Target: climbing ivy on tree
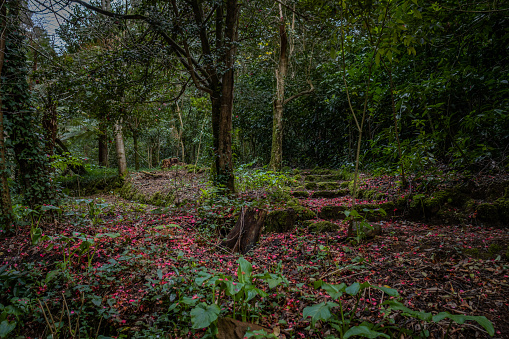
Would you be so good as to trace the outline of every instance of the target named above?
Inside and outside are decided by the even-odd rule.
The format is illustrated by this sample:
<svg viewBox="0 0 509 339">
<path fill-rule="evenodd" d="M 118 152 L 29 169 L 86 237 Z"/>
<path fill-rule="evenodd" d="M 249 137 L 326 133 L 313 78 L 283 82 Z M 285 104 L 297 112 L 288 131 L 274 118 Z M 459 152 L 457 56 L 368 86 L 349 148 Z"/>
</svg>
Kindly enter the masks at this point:
<svg viewBox="0 0 509 339">
<path fill-rule="evenodd" d="M 5 49 L 5 61 L 2 71 L 3 85 L 1 89 L 5 130 L 8 136 L 6 147 L 12 149 L 17 169 L 19 191 L 23 196 L 24 202 L 32 208 L 45 203 L 54 205 L 54 190 L 50 180 L 48 168 L 48 157 L 44 151 L 44 140 L 38 123 L 33 113 L 33 109 L 30 105 L 30 94 L 27 80 L 26 53 L 24 46 L 24 38 L 22 25 L 19 16 L 20 8 L 18 2 L 7 3 L 7 37 Z"/>
</svg>

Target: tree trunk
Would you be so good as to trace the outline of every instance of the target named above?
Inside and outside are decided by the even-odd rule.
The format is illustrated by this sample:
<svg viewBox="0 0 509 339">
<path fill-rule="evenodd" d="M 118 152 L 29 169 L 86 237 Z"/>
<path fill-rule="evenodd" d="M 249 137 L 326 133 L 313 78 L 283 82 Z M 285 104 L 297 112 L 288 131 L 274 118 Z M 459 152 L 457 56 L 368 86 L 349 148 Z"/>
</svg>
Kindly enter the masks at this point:
<svg viewBox="0 0 509 339">
<path fill-rule="evenodd" d="M 267 213 L 267 211 L 248 207 L 242 207 L 241 214 L 234 227 L 227 236 L 227 238 L 221 245 L 229 248 L 234 252 L 240 252 L 241 254 L 245 254 L 255 246 L 259 239 L 261 232 Z"/>
<path fill-rule="evenodd" d="M 104 122 L 100 122 L 99 127 L 98 145 L 99 151 L 99 165 L 102 166 L 107 167 L 108 165 L 108 144 L 107 127 L 105 123 Z"/>
<path fill-rule="evenodd" d="M 125 150 L 123 137 L 121 121 L 115 124 L 115 143 L 117 156 L 118 168 L 119 176 L 124 176 L 127 172 L 127 168 Z"/>
<path fill-rule="evenodd" d="M 13 224 L 12 202 L 11 201 L 10 192 L 8 182 L 8 174 L 6 156 L 6 151 L 4 139 L 4 125 L 2 101 L 2 95 L 0 95 L 0 226 L 5 226 L 6 229 L 10 230 Z M 7 26 L 6 19 L 6 5 L 4 0 L 0 2 L 1 7 L 0 12 L 0 29 L 1 33 L 0 38 L 0 73 L 1 75 L 4 61 L 5 53 L 6 27 Z M 0 76 L 0 89 L 2 86 L 2 79 Z"/>
<path fill-rule="evenodd" d="M 19 172 L 19 181 L 23 195 L 24 203 L 33 209 L 45 203 L 54 204 L 54 189 L 49 177 L 49 164 L 47 156 L 40 150 L 45 147 L 39 136 L 38 124 L 30 108 L 30 94 L 27 80 L 26 57 L 24 47 L 24 29 L 20 19 L 20 11 L 23 3 L 19 0 L 9 2 L 7 17 L 8 37 L 5 48 L 5 61 L 1 76 L 8 81 L 2 84 L 2 92 L 9 95 L 10 100 L 3 103 L 4 112 L 9 112 L 3 116 L 9 123 L 5 126 L 11 142 Z"/>
<path fill-rule="evenodd" d="M 285 22 L 283 16 L 282 10 L 280 4 L 280 23 L 279 27 L 280 35 L 280 44 L 279 63 L 278 67 L 275 71 L 276 81 L 276 97 L 273 103 L 273 118 L 272 141 L 271 158 L 269 166 L 273 171 L 280 171 L 282 167 L 283 117 L 285 92 L 285 80 L 288 68 L 288 41 Z"/>
<path fill-rule="evenodd" d="M 46 106 L 43 115 L 42 120 L 42 124 L 44 132 L 45 138 L 45 151 L 50 157 L 54 154 L 55 145 L 55 141 L 57 136 L 57 109 L 56 104 L 53 100 L 50 90 L 48 88 L 47 101 Z"/>
<path fill-rule="evenodd" d="M 225 36 L 226 43 L 224 47 L 227 51 L 222 59 L 224 63 L 226 70 L 221 76 L 221 82 L 213 80 L 211 97 L 212 109 L 212 125 L 214 160 L 214 182 L 216 186 L 225 188 L 225 193 L 235 193 L 232 151 L 232 124 L 234 81 L 234 57 L 236 50 L 234 43 L 237 39 L 237 17 L 238 13 L 237 0 L 226 0 Z M 214 77 L 219 76 L 215 72 Z"/>
<path fill-rule="evenodd" d="M 133 131 L 133 138 L 134 150 L 135 170 L 138 171 L 140 167 L 139 144 L 138 146 L 138 133 L 137 131 Z"/>
</svg>

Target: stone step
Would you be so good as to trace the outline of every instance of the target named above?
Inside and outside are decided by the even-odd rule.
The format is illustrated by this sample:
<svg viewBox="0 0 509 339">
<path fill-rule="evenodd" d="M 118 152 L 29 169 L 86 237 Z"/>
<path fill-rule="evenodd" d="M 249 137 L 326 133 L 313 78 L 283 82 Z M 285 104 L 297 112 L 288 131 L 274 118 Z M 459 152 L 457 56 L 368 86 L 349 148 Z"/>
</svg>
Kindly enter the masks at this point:
<svg viewBox="0 0 509 339">
<path fill-rule="evenodd" d="M 341 181 L 345 180 L 345 176 L 342 174 L 328 174 L 326 175 L 309 175 L 305 176 L 304 180 L 307 182 L 311 182 L 328 181 Z"/>
<path fill-rule="evenodd" d="M 312 199 L 313 198 L 334 198 L 346 196 L 350 193 L 348 189 L 344 189 L 342 190 L 338 190 L 326 191 L 328 190 L 322 191 L 316 191 L 311 194 Z"/>
<path fill-rule="evenodd" d="M 330 181 L 326 182 L 307 182 L 304 187 L 309 190 L 337 190 L 341 188 L 341 183 L 333 181 Z"/>
</svg>

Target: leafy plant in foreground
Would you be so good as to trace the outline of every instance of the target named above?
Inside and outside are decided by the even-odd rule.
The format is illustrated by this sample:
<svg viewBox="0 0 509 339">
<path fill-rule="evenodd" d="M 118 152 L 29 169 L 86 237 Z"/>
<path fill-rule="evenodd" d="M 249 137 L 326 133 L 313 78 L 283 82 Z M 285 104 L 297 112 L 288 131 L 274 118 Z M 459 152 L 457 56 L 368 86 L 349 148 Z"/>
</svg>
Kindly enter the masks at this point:
<svg viewBox="0 0 509 339">
<path fill-rule="evenodd" d="M 408 334 L 412 332 L 403 328 L 398 327 L 388 315 L 394 311 L 402 311 L 402 314 L 422 321 L 438 323 L 440 321 L 446 319 L 450 319 L 449 327 L 446 334 L 446 338 L 453 321 L 462 324 L 466 321 L 475 321 L 479 324 L 487 331 L 490 336 L 494 336 L 494 329 L 492 324 L 486 317 L 482 316 L 453 315 L 447 312 L 442 312 L 434 316 L 430 313 L 412 310 L 402 304 L 400 301 L 399 293 L 394 289 L 388 287 L 371 285 L 367 282 L 362 283 L 356 282 L 348 286 L 344 283 L 337 285 L 325 283 L 321 280 L 314 283 L 316 289 L 320 287 L 328 293 L 335 302 L 330 301 L 317 304 L 304 308 L 303 315 L 305 319 L 310 318 L 313 328 L 318 321 L 328 322 L 333 328 L 337 330 L 341 339 L 346 339 L 355 336 L 370 338 L 382 337 L 386 338 L 399 337 L 403 333 Z M 383 316 L 382 321 L 375 323 L 365 321 L 356 315 L 360 303 L 362 292 L 367 288 L 377 289 L 393 298 L 381 303 L 379 310 Z M 419 334 L 419 337 L 428 337 L 430 333 L 423 329 Z M 343 297 L 345 294 L 353 298 L 352 302 L 347 302 Z M 338 338 L 333 335 L 328 338 Z M 337 312 L 332 311 L 334 308 Z"/>
</svg>

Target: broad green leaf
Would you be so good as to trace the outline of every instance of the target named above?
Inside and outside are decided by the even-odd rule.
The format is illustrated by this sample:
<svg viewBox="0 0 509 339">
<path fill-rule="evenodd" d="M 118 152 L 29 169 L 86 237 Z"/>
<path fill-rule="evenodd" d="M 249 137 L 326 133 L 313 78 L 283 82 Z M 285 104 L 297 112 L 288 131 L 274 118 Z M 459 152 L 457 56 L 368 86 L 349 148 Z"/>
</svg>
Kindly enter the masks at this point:
<svg viewBox="0 0 509 339">
<path fill-rule="evenodd" d="M 344 334 L 343 338 L 346 339 L 356 335 L 359 336 L 367 338 L 377 338 L 379 337 L 390 338 L 388 335 L 383 333 L 374 331 L 370 329 L 366 326 L 355 326 L 351 328 Z"/>
<path fill-rule="evenodd" d="M 342 283 L 338 285 L 333 285 L 324 283 L 322 286 L 322 287 L 333 299 L 337 299 L 342 296 L 344 291 L 345 291 L 346 285 L 345 283 Z"/>
<path fill-rule="evenodd" d="M 209 327 L 211 323 L 215 321 L 220 313 L 220 309 L 218 305 L 215 304 L 209 305 L 202 303 L 197 306 L 191 311 L 191 320 L 193 329 L 201 329 Z"/>
<path fill-rule="evenodd" d="M 237 260 L 239 266 L 237 272 L 239 281 L 242 283 L 246 283 L 251 282 L 252 266 L 252 264 L 242 257 Z"/>
<path fill-rule="evenodd" d="M 357 282 L 356 282 L 351 285 L 345 288 L 345 292 L 350 295 L 353 296 L 357 294 L 360 290 L 360 284 Z"/>
<path fill-rule="evenodd" d="M 370 286 L 372 287 L 380 290 L 384 292 L 388 295 L 394 297 L 398 297 L 399 295 L 398 291 L 394 289 L 388 287 L 382 286 Z"/>
<path fill-rule="evenodd" d="M 46 284 L 47 283 L 54 279 L 61 271 L 58 269 L 54 270 L 53 270 L 47 273 L 45 280 Z"/>
<path fill-rule="evenodd" d="M 7 338 L 7 335 L 14 330 L 16 326 L 16 322 L 15 321 L 11 322 L 9 322 L 6 320 L 5 320 L 0 323 L 0 338 Z"/>
<path fill-rule="evenodd" d="M 490 336 L 494 336 L 494 328 L 492 322 L 488 320 L 485 316 L 476 316 L 458 315 L 454 315 L 447 312 L 442 312 L 432 317 L 433 322 L 438 322 L 447 318 L 459 324 L 463 324 L 466 321 L 474 321 L 481 325 L 487 331 Z"/>
<path fill-rule="evenodd" d="M 181 302 L 187 305 L 193 306 L 195 305 L 199 302 L 199 298 L 183 297 Z"/>
<path fill-rule="evenodd" d="M 427 312 L 423 312 L 415 311 L 405 306 L 401 303 L 397 301 L 393 300 L 390 300 L 383 303 L 384 304 L 389 305 L 391 309 L 395 310 L 399 310 L 415 318 L 428 322 L 432 320 L 432 314 Z"/>
<path fill-rule="evenodd" d="M 317 304 L 304 308 L 303 313 L 303 317 L 306 319 L 311 316 L 311 320 L 313 327 L 318 320 L 327 321 L 332 315 L 330 311 L 331 308 L 339 305 L 333 302 L 324 302 Z"/>
</svg>

